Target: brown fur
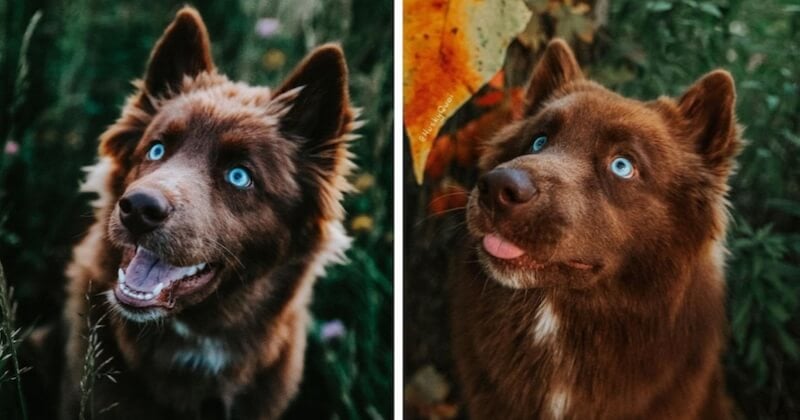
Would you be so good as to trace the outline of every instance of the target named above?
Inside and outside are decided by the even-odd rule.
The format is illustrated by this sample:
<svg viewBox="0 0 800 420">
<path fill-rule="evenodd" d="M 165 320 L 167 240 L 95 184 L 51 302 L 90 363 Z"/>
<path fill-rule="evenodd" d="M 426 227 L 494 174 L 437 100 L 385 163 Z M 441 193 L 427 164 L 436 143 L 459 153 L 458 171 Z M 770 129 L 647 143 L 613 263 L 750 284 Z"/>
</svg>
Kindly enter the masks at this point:
<svg viewBox="0 0 800 420">
<path fill-rule="evenodd" d="M 309 302 L 313 281 L 328 263 L 341 260 L 349 242 L 342 227 L 342 194 L 351 188 L 345 178 L 352 166 L 346 145 L 355 126 L 347 92 L 347 70 L 340 48 L 330 45 L 317 48 L 277 90 L 231 82 L 213 68 L 208 35 L 199 13 L 190 8 L 181 9 L 153 50 L 144 79 L 127 102 L 118 121 L 101 136 L 99 163 L 90 171 L 85 190 L 97 192 L 95 224 L 74 251 L 65 317 L 68 325 L 67 364 L 63 385 L 62 418 L 77 417 L 79 384 L 86 351 L 86 313 L 95 322 L 107 315 L 99 334 L 104 357 L 113 357 L 110 370 L 117 370 L 116 383 L 101 379 L 95 386 L 91 409 L 95 418 L 136 419 L 220 418 L 267 419 L 279 417 L 295 394 L 302 375 Z M 170 290 L 163 307 L 139 308 L 126 306 L 114 296 L 118 269 L 124 265 L 124 253 L 135 245 L 144 246 L 175 266 L 190 266 L 205 261 L 214 262 L 214 278 L 199 290 L 175 297 Z M 174 209 L 162 226 L 149 233 L 133 235 L 120 221 L 118 199 L 136 188 L 161 191 Z M 236 164 L 245 164 L 253 174 L 253 187 L 240 191 L 224 181 L 224 171 Z M 156 138 L 166 145 L 166 155 L 156 162 L 144 158 Z"/>
<path fill-rule="evenodd" d="M 479 167 L 484 174 L 503 169 L 519 170 L 538 191 L 532 200 L 505 209 L 482 201 L 485 190 L 473 189 L 466 211 L 472 241 L 451 280 L 454 355 L 471 419 L 571 418 L 576 419 L 722 419 L 731 417 L 719 358 L 725 338 L 724 273 L 727 180 L 740 145 L 734 113 L 735 90 L 729 73 L 718 70 L 703 77 L 679 99 L 664 98 L 646 103 L 624 98 L 584 78 L 567 43 L 557 40 L 550 43 L 531 78 L 525 117 L 502 130 L 487 146 Z M 518 258 L 495 258 L 480 243 L 486 234 L 497 234 L 526 252 Z M 630 159 L 636 168 L 630 180 L 618 177 L 609 170 L 610 161 L 620 155 Z M 529 152 L 533 139 L 543 134 L 549 138 L 545 149 L 535 154 Z"/>
</svg>

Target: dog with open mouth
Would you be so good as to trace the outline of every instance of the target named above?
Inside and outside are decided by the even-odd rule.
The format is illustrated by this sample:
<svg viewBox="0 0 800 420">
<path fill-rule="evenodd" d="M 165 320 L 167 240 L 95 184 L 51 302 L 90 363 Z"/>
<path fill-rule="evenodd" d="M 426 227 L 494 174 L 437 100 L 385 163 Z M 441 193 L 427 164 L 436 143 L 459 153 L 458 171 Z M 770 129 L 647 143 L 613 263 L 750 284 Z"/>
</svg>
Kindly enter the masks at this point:
<svg viewBox="0 0 800 420">
<path fill-rule="evenodd" d="M 351 188 L 346 178 L 353 168 L 347 146 L 358 124 L 349 103 L 346 62 L 339 46 L 327 45 L 315 49 L 276 90 L 231 82 L 216 70 L 211 57 L 208 34 L 200 15 L 192 8 L 182 8 L 153 49 L 144 76 L 122 110 L 122 115 L 100 138 L 99 163 L 90 169 L 84 190 L 97 193 L 94 225 L 76 248 L 67 274 L 70 279 L 65 316 L 67 327 L 67 366 L 62 385 L 62 418 L 75 419 L 81 404 L 80 387 L 89 333 L 84 315 L 103 326 L 95 332 L 115 381 L 97 380 L 88 407 L 95 418 L 132 419 L 271 419 L 280 416 L 295 395 L 302 373 L 312 283 L 329 263 L 341 262 L 350 242 L 343 229 L 342 196 Z"/>
<path fill-rule="evenodd" d="M 471 240 L 451 278 L 451 319 L 454 359 L 471 419 L 718 419 L 731 417 L 720 360 L 725 338 L 724 244 L 727 220 L 727 182 L 741 143 L 734 113 L 734 82 L 728 73 L 717 69 L 701 78 L 679 98 L 662 98 L 645 102 L 622 97 L 585 78 L 568 44 L 556 39 L 549 44 L 534 69 L 527 91 L 523 117 L 509 124 L 488 141 L 479 164 L 481 174 L 467 204 L 466 217 Z"/>
</svg>

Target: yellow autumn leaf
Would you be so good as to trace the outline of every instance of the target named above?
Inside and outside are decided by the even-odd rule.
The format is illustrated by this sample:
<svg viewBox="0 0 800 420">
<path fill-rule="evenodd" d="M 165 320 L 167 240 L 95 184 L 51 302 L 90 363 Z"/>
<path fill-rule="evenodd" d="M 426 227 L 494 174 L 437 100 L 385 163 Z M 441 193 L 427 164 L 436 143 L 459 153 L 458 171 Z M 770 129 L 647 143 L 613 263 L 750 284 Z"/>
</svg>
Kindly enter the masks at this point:
<svg viewBox="0 0 800 420">
<path fill-rule="evenodd" d="M 422 182 L 426 160 L 434 140 L 447 119 L 501 68 L 507 47 L 513 38 L 525 28 L 532 14 L 523 0 L 404 0 L 404 73 L 403 77 L 404 123 L 409 138 L 415 177 L 418 183 Z"/>
</svg>

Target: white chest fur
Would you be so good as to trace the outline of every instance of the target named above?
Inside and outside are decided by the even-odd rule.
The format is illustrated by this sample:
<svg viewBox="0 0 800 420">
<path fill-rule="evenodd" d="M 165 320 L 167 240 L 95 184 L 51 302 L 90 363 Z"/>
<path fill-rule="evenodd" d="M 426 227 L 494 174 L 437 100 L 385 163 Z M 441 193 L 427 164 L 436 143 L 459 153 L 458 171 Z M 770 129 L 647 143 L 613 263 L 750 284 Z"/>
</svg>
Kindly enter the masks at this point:
<svg viewBox="0 0 800 420">
<path fill-rule="evenodd" d="M 223 342 L 217 338 L 193 334 L 185 324 L 176 320 L 172 322 L 172 327 L 176 334 L 182 337 L 186 340 L 186 344 L 173 353 L 172 360 L 173 366 L 213 375 L 219 374 L 229 363 L 231 357 Z"/>
<path fill-rule="evenodd" d="M 535 344 L 540 345 L 548 343 L 553 345 L 558 332 L 559 324 L 559 320 L 553 309 L 552 305 L 548 300 L 544 300 L 539 307 L 532 330 L 533 337 Z"/>
<path fill-rule="evenodd" d="M 561 350 L 558 340 L 558 335 L 561 322 L 551 302 L 545 298 L 539 306 L 531 331 L 532 338 L 535 345 L 547 347 L 551 353 L 550 360 L 556 370 L 554 376 L 561 379 L 551 381 L 550 385 L 553 389 L 548 394 L 546 398 L 546 409 L 551 419 L 563 419 L 569 408 L 569 390 L 562 381 L 569 373 L 563 371 L 564 363 L 562 363 L 565 356 Z"/>
</svg>

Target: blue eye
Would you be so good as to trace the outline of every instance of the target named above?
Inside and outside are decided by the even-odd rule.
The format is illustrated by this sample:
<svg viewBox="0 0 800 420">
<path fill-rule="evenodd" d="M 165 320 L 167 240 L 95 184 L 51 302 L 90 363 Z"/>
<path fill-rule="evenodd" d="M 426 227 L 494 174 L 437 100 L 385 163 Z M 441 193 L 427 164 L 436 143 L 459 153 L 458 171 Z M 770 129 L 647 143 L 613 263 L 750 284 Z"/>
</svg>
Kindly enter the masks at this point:
<svg viewBox="0 0 800 420">
<path fill-rule="evenodd" d="M 147 154 L 147 158 L 150 160 L 160 160 L 164 156 L 165 152 L 165 148 L 163 144 L 159 142 L 155 142 L 150 148 Z"/>
<path fill-rule="evenodd" d="M 227 182 L 240 189 L 248 188 L 252 183 L 251 176 L 248 170 L 238 166 L 231 169 L 226 173 L 225 178 Z"/>
<path fill-rule="evenodd" d="M 616 175 L 622 178 L 631 178 L 634 173 L 634 167 L 630 160 L 626 158 L 622 157 L 617 157 L 611 162 L 610 166 L 610 170 Z"/>
<path fill-rule="evenodd" d="M 532 153 L 537 153 L 541 151 L 545 146 L 547 143 L 547 137 L 542 135 L 537 137 L 536 137 L 532 144 L 530 151 Z"/>
</svg>

